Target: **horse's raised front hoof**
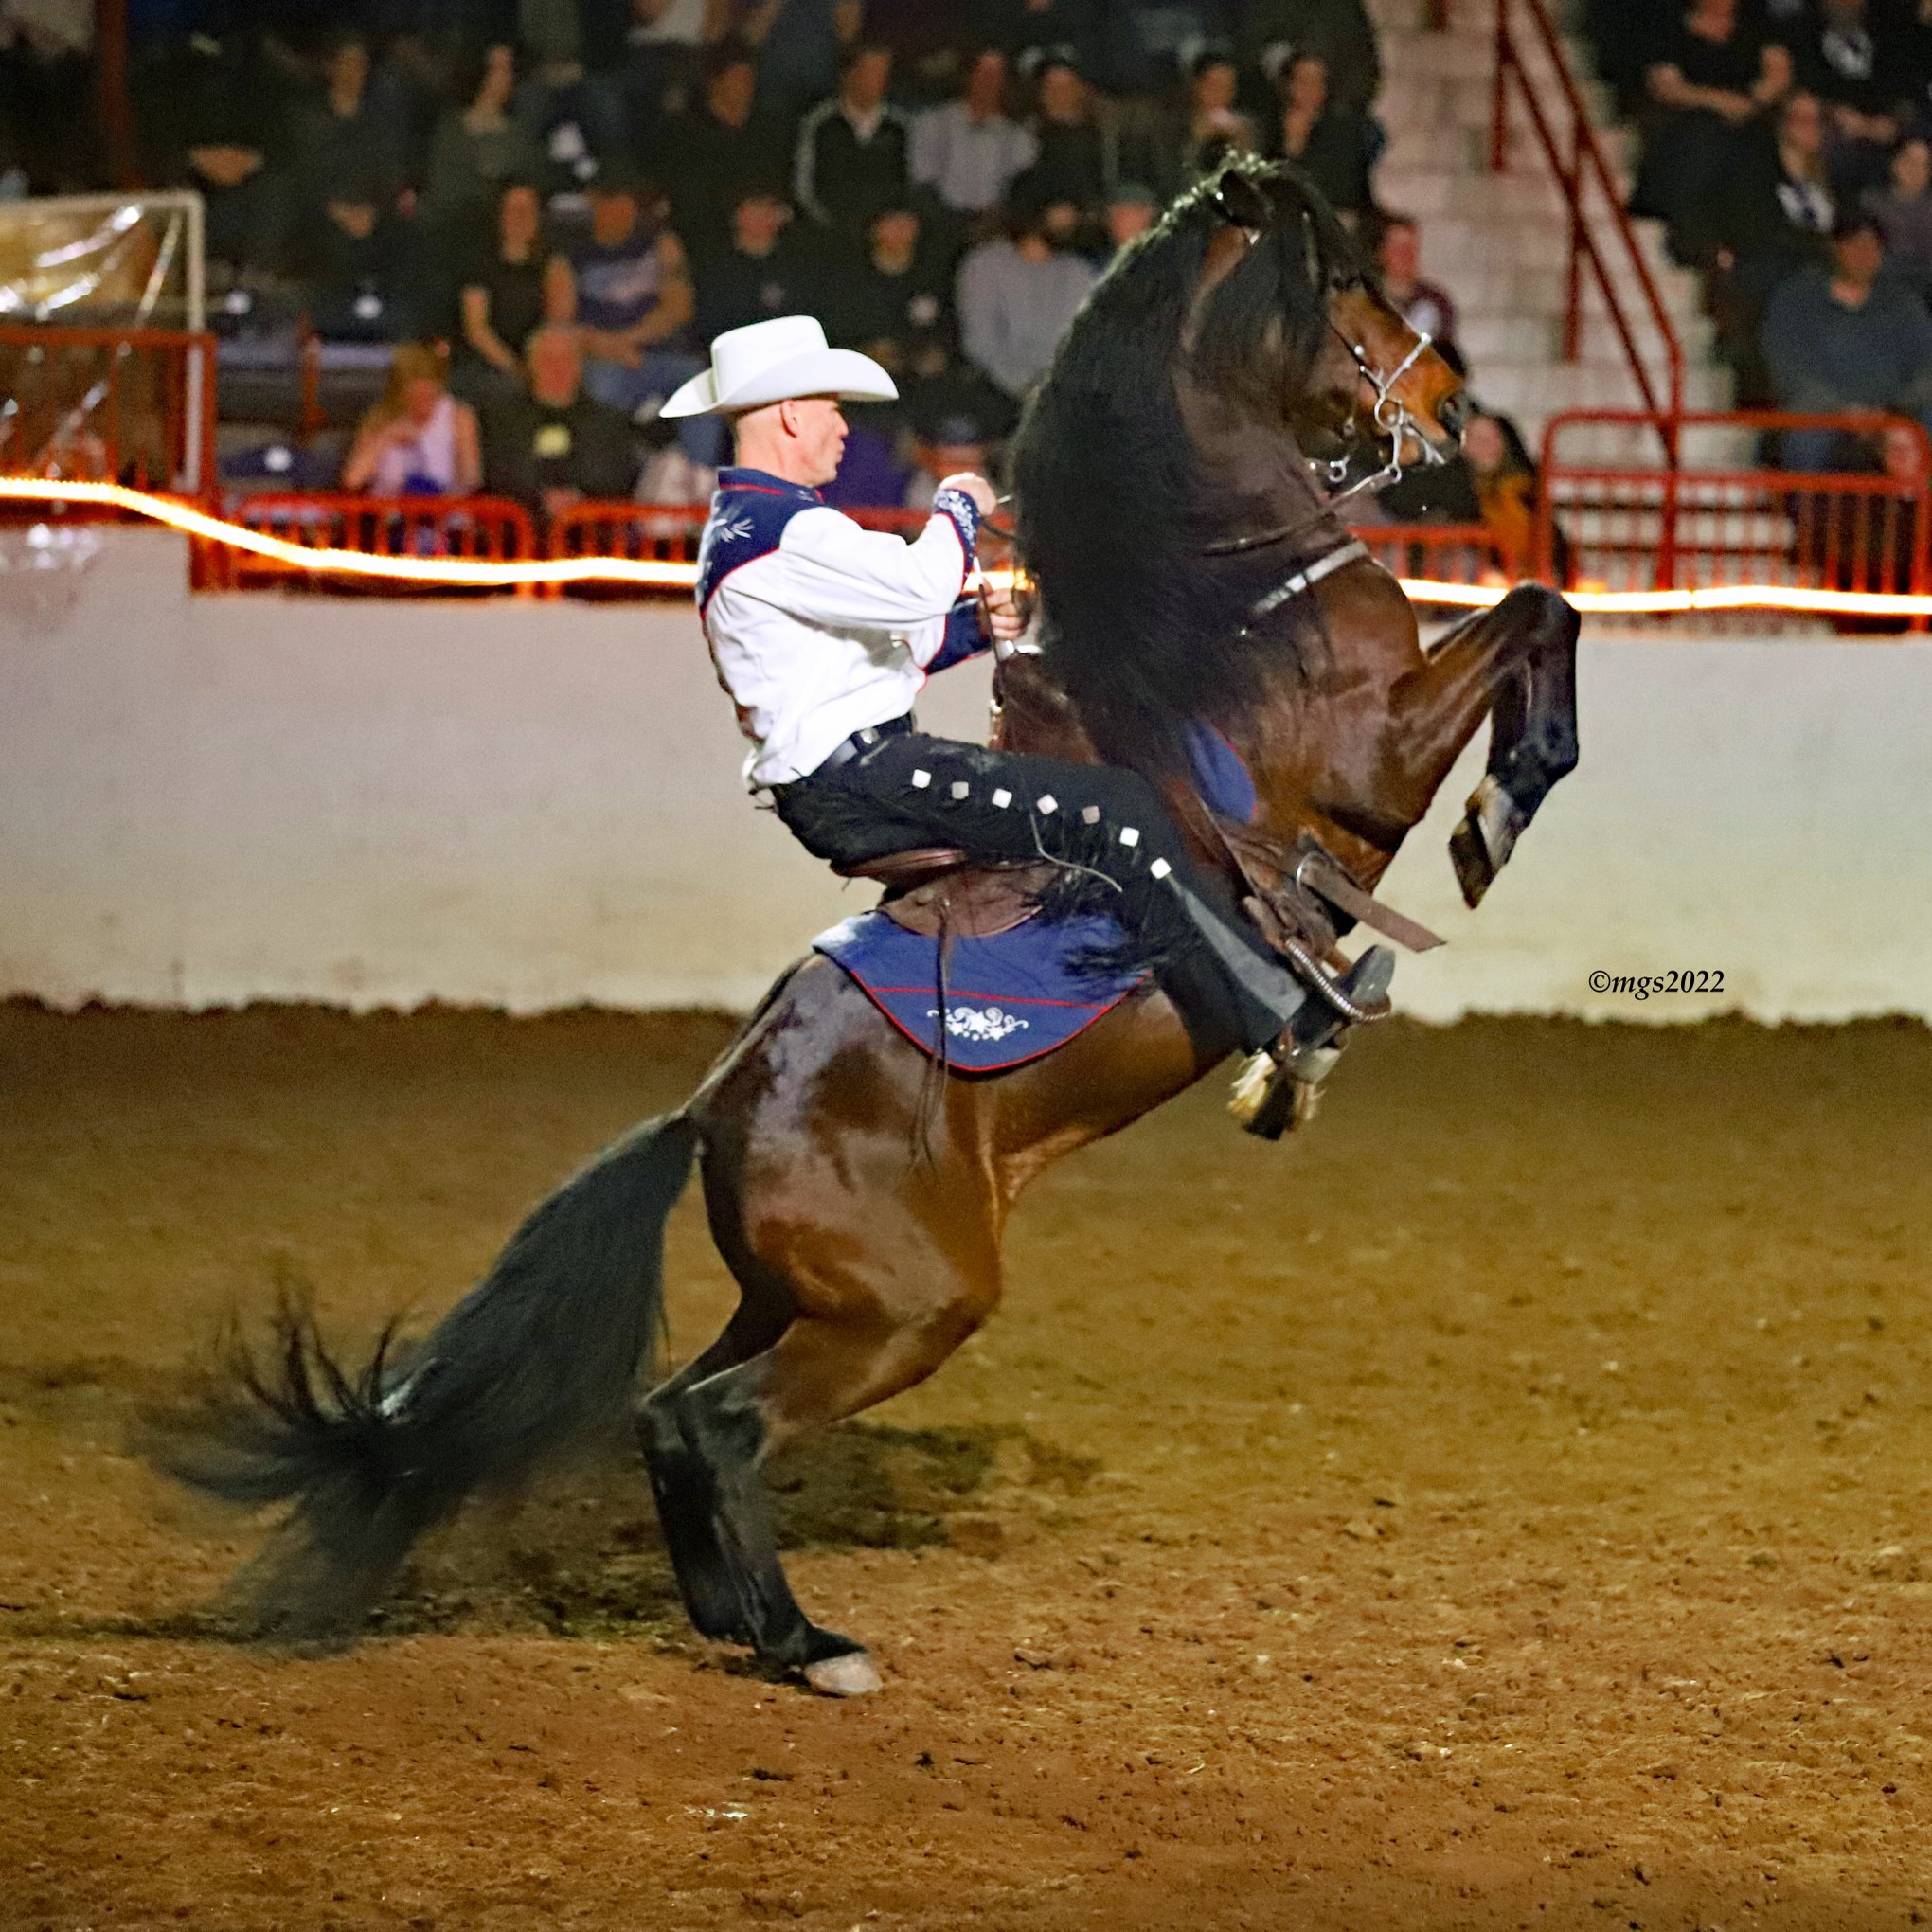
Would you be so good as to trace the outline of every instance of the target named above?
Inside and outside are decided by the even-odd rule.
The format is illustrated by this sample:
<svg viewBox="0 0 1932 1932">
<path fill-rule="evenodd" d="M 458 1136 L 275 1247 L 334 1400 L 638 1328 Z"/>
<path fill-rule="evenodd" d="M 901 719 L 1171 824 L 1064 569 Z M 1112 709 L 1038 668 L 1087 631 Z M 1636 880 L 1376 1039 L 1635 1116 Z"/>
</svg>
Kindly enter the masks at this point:
<svg viewBox="0 0 1932 1932">
<path fill-rule="evenodd" d="M 1466 903 L 1472 909 L 1477 907 L 1496 876 L 1475 818 L 1472 814 L 1462 820 L 1451 836 L 1449 850 L 1459 887 Z"/>
<path fill-rule="evenodd" d="M 1450 839 L 1450 851 L 1466 904 L 1476 907 L 1507 862 L 1528 822 L 1521 808 L 1494 775 L 1485 774 L 1468 802 L 1467 814 Z"/>
<path fill-rule="evenodd" d="M 838 1698 L 850 1698 L 873 1694 L 883 1690 L 883 1679 L 868 1653 L 862 1649 L 803 1665 L 802 1673 L 808 1686 L 818 1694 Z"/>
</svg>

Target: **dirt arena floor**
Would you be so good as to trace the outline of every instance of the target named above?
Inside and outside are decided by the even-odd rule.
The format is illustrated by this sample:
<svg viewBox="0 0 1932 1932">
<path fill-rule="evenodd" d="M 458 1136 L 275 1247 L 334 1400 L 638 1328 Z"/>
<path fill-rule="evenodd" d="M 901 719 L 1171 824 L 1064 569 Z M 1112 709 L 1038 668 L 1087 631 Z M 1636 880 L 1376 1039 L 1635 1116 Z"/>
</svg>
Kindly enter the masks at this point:
<svg viewBox="0 0 1932 1932">
<path fill-rule="evenodd" d="M 1314 1133 L 1277 1150 L 1244 1139 L 1220 1115 L 1219 1082 L 1048 1176 L 1016 1219 L 1007 1307 L 938 1379 L 777 1472 L 800 1594 L 823 1619 L 873 1643 L 889 1679 L 881 1698 L 837 1706 L 746 1675 L 681 1625 L 642 1480 L 613 1455 L 459 1524 L 428 1551 L 378 1635 L 349 1657 L 288 1661 L 223 1641 L 206 1608 L 252 1536 L 166 1490 L 125 1455 L 128 1422 L 227 1305 L 265 1308 L 278 1280 L 311 1284 L 335 1334 L 363 1335 L 402 1303 L 433 1315 L 476 1274 L 531 1200 L 616 1129 L 683 1096 L 725 1033 L 711 1018 L 53 1014 L 14 1005 L 0 1028 L 0 1927 L 262 1928 L 1823 1928 L 1851 1932 L 1932 1921 L 1932 1035 L 1916 1026 L 1662 1030 L 1514 1022 L 1391 1029 L 1358 1046 Z M 671 1228 L 672 1344 L 688 1353 L 714 1332 L 730 1293 L 689 1199 Z"/>
</svg>

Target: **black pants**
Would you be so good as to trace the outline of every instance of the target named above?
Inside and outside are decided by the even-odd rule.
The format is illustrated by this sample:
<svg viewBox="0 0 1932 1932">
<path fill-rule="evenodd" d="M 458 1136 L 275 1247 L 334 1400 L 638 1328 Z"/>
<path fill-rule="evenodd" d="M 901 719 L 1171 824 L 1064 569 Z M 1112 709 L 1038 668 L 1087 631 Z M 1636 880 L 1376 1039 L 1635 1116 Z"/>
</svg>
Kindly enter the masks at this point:
<svg viewBox="0 0 1932 1932">
<path fill-rule="evenodd" d="M 1021 862 L 1046 858 L 1104 875 L 1119 890 L 1107 903 L 1162 966 L 1161 979 L 1199 1032 L 1205 1006 L 1208 1033 L 1224 1031 L 1250 1051 L 1274 1043 L 1308 995 L 1236 907 L 1226 883 L 1197 866 L 1170 813 L 1145 779 L 1130 770 L 1015 754 L 912 732 L 886 737 L 855 759 L 773 790 L 779 817 L 811 852 L 833 865 L 850 866 L 923 845 L 953 845 L 989 861 Z"/>
</svg>

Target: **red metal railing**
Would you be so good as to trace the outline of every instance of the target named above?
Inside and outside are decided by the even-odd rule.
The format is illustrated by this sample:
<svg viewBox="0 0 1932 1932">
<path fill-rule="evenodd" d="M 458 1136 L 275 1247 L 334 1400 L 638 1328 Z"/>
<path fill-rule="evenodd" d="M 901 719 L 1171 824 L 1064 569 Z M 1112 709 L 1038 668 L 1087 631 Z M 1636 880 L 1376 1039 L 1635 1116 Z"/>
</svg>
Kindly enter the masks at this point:
<svg viewBox="0 0 1932 1932">
<path fill-rule="evenodd" d="M 586 500 L 564 510 L 550 520 L 546 554 L 553 558 L 607 557 L 663 562 L 694 562 L 709 507 L 703 505 L 652 505 L 617 500 Z M 914 535 L 925 527 L 931 513 L 913 510 L 859 508 L 850 513 L 866 528 Z M 585 586 L 593 595 L 652 595 L 617 585 Z"/>
<path fill-rule="evenodd" d="M 1491 581 L 1513 581 L 1529 572 L 1530 558 L 1512 555 L 1486 524 L 1417 524 L 1358 527 L 1352 532 L 1383 566 L 1398 577 L 1445 583 L 1476 585 Z"/>
<path fill-rule="evenodd" d="M 614 501 L 587 501 L 562 512 L 550 525 L 548 555 L 561 558 L 613 556 L 643 561 L 693 562 L 707 510 L 701 506 L 652 506 Z M 1479 525 L 1422 524 L 1365 526 L 1354 532 L 1378 559 L 1398 575 L 1472 585 L 1501 574 L 1512 577 L 1528 569 L 1530 559 L 1507 557 L 1487 527 Z M 851 515 L 868 528 L 915 535 L 924 527 L 930 513 L 917 510 L 858 509 Z M 589 587 L 596 596 L 630 596 L 653 594 L 617 585 Z M 986 562 L 996 563 L 991 543 L 981 549 Z"/>
<path fill-rule="evenodd" d="M 1564 195 L 1569 218 L 1564 346 L 1565 359 L 1574 361 L 1582 350 L 1585 266 L 1594 277 L 1649 415 L 1668 424 L 1682 415 L 1686 359 L 1675 328 L 1623 206 L 1622 189 L 1603 150 L 1545 0 L 1497 0 L 1495 67 L 1490 160 L 1492 171 L 1502 172 L 1509 159 L 1511 83 L 1513 80 L 1534 134 Z M 1665 358 L 1664 383 L 1660 386 L 1639 342 L 1629 304 L 1614 269 L 1631 276 Z M 1568 124 L 1564 129 L 1552 125 L 1559 102 L 1545 102 L 1526 56 L 1540 47 Z"/>
<path fill-rule="evenodd" d="M 1686 412 L 1673 420 L 1680 430 L 1729 432 L 1765 440 L 1797 433 L 1826 431 L 1841 440 L 1834 459 L 1845 460 L 1849 439 L 1864 446 L 1871 469 L 1823 473 L 1770 468 L 1762 459 L 1687 468 L 1680 457 L 1667 469 L 1567 457 L 1564 444 L 1588 429 L 1664 431 L 1659 420 L 1636 411 L 1574 411 L 1551 419 L 1545 435 L 1537 567 L 1555 581 L 1562 552 L 1571 582 L 1616 589 L 1675 589 L 1744 583 L 1932 595 L 1932 437 L 1914 420 L 1871 413 Z"/>
<path fill-rule="evenodd" d="M 380 557 L 459 558 L 493 562 L 530 561 L 544 555 L 533 518 L 520 503 L 492 496 L 377 498 L 354 494 L 260 493 L 240 499 L 229 511 L 234 522 L 311 550 L 335 549 Z M 405 594 L 405 587 L 390 581 L 351 578 L 211 544 L 213 555 L 203 566 L 203 583 L 208 588 L 245 589 L 306 584 L 334 596 L 349 588 L 388 596 Z M 447 586 L 428 586 L 439 595 L 452 595 Z"/>
<path fill-rule="evenodd" d="M 0 324 L 0 472 L 129 483 L 136 487 L 203 496 L 212 490 L 215 474 L 215 338 L 212 334 L 156 329 L 91 329 Z"/>
</svg>

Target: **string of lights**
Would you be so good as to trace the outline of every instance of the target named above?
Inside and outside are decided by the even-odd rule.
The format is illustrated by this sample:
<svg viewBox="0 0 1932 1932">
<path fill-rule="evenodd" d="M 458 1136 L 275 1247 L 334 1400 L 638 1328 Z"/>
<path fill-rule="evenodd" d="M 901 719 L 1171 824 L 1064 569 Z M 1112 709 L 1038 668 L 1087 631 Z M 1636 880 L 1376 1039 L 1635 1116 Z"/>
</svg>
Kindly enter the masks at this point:
<svg viewBox="0 0 1932 1932">
<path fill-rule="evenodd" d="M 690 590 L 697 581 L 692 563 L 606 557 L 556 558 L 517 562 L 375 555 L 349 549 L 312 547 L 218 517 L 178 499 L 113 483 L 0 475 L 0 500 L 94 505 L 133 513 L 185 533 L 304 571 L 421 585 L 502 588 L 607 582 L 667 590 Z M 1748 584 L 1651 591 L 1571 590 L 1566 597 L 1581 613 L 1599 616 L 1662 617 L 1749 612 L 1932 620 L 1932 597 Z M 1505 587 L 1403 578 L 1402 589 L 1417 604 L 1473 611 L 1493 607 L 1506 595 Z"/>
</svg>

